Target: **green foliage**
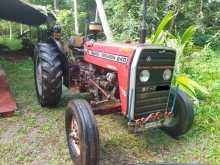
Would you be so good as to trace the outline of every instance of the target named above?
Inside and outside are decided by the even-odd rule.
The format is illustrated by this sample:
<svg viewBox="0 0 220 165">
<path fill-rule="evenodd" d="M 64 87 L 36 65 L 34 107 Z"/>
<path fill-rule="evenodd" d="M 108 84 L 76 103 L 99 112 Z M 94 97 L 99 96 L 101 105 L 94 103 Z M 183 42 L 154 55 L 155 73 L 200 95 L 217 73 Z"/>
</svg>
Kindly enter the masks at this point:
<svg viewBox="0 0 220 165">
<path fill-rule="evenodd" d="M 176 62 L 177 63 L 176 70 L 176 74 L 179 74 L 182 62 L 181 59 L 185 59 L 183 58 L 188 54 L 192 53 L 192 50 L 187 50 L 190 52 L 186 52 L 186 49 L 188 45 L 192 44 L 192 36 L 195 28 L 193 26 L 189 26 L 185 31 L 182 36 L 177 35 L 177 36 L 172 35 L 172 37 L 167 39 L 167 41 L 166 45 L 175 49 L 176 49 L 177 53 Z"/>
<path fill-rule="evenodd" d="M 194 29 L 194 27 L 193 26 L 189 26 L 185 31 L 182 36 L 181 39 L 181 44 L 185 45 L 186 44 L 191 40 L 193 35 Z"/>
<path fill-rule="evenodd" d="M 115 39 L 120 40 L 136 40 L 138 37 L 140 26 L 141 10 L 141 1 L 137 0 L 126 0 L 128 1 L 120 0 L 112 0 L 108 1 L 105 1 L 105 7 L 109 23 L 113 31 Z"/>
<path fill-rule="evenodd" d="M 162 37 L 164 34 L 164 30 L 167 25 L 169 22 L 173 17 L 173 11 L 169 11 L 166 16 L 162 19 L 158 27 L 157 28 L 156 32 L 155 33 L 151 35 L 150 40 L 152 44 L 159 44 L 163 43 L 161 41 L 163 37 Z"/>
<path fill-rule="evenodd" d="M 22 47 L 21 41 L 17 39 L 14 39 L 14 37 L 11 41 L 9 38 L 0 38 L 0 45 L 2 45 L 8 47 L 9 50 L 14 51 L 21 49 Z"/>
<path fill-rule="evenodd" d="M 194 81 L 187 76 L 182 74 L 180 74 L 175 77 L 175 85 L 179 87 L 181 89 L 196 101 L 198 101 L 197 96 L 197 92 L 201 92 L 201 93 L 206 95 L 207 96 L 209 94 L 206 88 L 202 86 L 195 81 Z"/>
<path fill-rule="evenodd" d="M 154 43 L 172 47 L 177 49 L 177 73 L 175 85 L 179 84 L 180 88 L 193 97 L 201 101 L 194 107 L 196 115 L 193 130 L 183 137 L 181 141 L 177 141 L 167 136 L 158 129 L 152 130 L 142 135 L 133 135 L 128 133 L 124 127 L 126 121 L 115 115 L 101 116 L 97 116 L 102 141 L 101 146 L 105 159 L 103 164 L 113 163 L 146 162 L 200 162 L 206 164 L 219 164 L 220 160 L 219 133 L 220 135 L 220 79 L 219 81 L 220 74 L 219 69 L 220 63 L 219 52 L 213 51 L 212 47 L 218 49 L 220 40 L 219 34 L 220 2 L 216 0 L 203 1 L 202 5 L 196 0 L 187 1 L 173 0 L 164 1 L 150 0 L 148 2 L 149 7 L 147 16 L 148 28 L 148 35 L 153 34 L 160 21 L 169 10 L 175 11 L 175 16 L 168 21 L 158 33 Z M 64 108 L 68 101 L 72 96 L 67 97 L 67 90 L 64 91 L 63 99 L 59 107 L 56 110 L 42 109 L 37 102 L 35 93 L 33 93 L 33 68 L 31 59 L 14 64 L 4 60 L 0 60 L 0 62 L 8 73 L 8 77 L 11 87 L 15 94 L 19 109 L 19 114 L 9 120 L 2 119 L 1 124 L 0 132 L 3 138 L 0 147 L 0 162 L 7 164 L 9 160 L 14 164 L 30 164 L 36 161 L 36 154 L 48 164 L 72 164 L 71 160 L 65 146 L 64 136 L 60 136 L 60 132 L 64 135 L 63 122 L 63 117 Z M 137 40 L 141 24 L 142 8 L 142 0 L 105 0 L 105 4 L 107 16 L 116 38 L 121 40 L 126 39 Z M 60 11 L 57 11 L 59 20 L 63 25 L 65 38 L 74 33 L 72 10 L 72 0 L 57 0 Z M 95 6 L 93 0 L 79 1 L 80 32 L 84 31 L 85 19 L 89 16 L 90 20 L 94 20 Z M 9 35 L 9 23 L 5 21 L 1 21 L 0 26 L 0 35 Z M 53 0 L 29 0 L 37 4 L 46 5 L 53 9 Z M 19 33 L 20 25 L 12 23 L 14 36 Z M 11 138 L 6 138 L 11 131 L 16 135 Z M 201 46 L 206 46 L 202 49 L 194 46 L 194 44 Z M 25 136 L 26 145 L 21 145 L 24 140 Z M 166 149 L 165 155 L 161 146 Z M 45 154 L 50 156 L 45 158 Z M 37 142 L 33 144 L 33 140 Z M 14 146 L 15 150 L 11 150 Z M 191 27 L 192 24 L 196 26 Z M 10 159 L 13 157 L 17 159 Z"/>
<path fill-rule="evenodd" d="M 185 51 L 184 51 L 187 45 L 187 44 L 191 43 L 193 33 L 195 29 L 193 26 L 189 26 L 184 32 L 182 36 L 176 35 L 176 36 L 167 31 L 165 33 L 165 28 L 173 17 L 173 12 L 169 11 L 166 16 L 162 19 L 155 33 L 151 35 L 150 39 L 149 40 L 152 44 L 165 45 L 171 47 L 175 49 L 177 53 L 176 58 L 176 64 L 174 84 L 179 87 L 191 97 L 195 100 L 198 101 L 197 96 L 197 91 L 201 92 L 207 95 L 209 95 L 208 94 L 207 90 L 196 82 L 189 78 L 188 76 L 180 74 L 180 70 L 182 62 L 181 60 L 182 60 L 185 55 Z"/>
<path fill-rule="evenodd" d="M 177 22 L 176 23 L 178 27 L 178 31 L 182 31 L 183 28 L 190 25 L 190 24 L 194 24 L 198 27 L 193 38 L 194 41 L 196 45 L 205 46 L 203 45 L 208 44 L 208 39 L 209 41 L 211 37 L 216 34 L 219 29 L 220 14 L 219 11 L 220 5 L 220 1 L 216 0 L 204 1 L 205 0 L 201 1 L 192 1 L 184 3 L 182 5 L 181 9 L 177 18 Z"/>
<path fill-rule="evenodd" d="M 75 31 L 74 26 L 74 19 L 73 12 L 74 11 L 70 10 L 62 9 L 64 10 L 59 10 L 57 14 L 57 18 L 59 23 L 61 23 L 63 29 L 62 32 L 64 38 L 67 39 L 72 35 L 74 35 L 75 34 L 74 29 Z M 85 31 L 85 23 L 87 15 L 87 13 L 85 12 L 79 12 L 78 14 L 79 30 L 81 31 L 79 32 L 83 34 Z"/>
<path fill-rule="evenodd" d="M 217 32 L 208 39 L 207 43 L 214 49 L 220 50 L 220 30 L 217 31 L 219 32 Z"/>
<path fill-rule="evenodd" d="M 213 0 L 211 1 L 197 1 L 188 1 L 170 0 L 166 1 L 150 0 L 148 3 L 147 24 L 148 30 L 149 35 L 153 33 L 158 25 L 161 19 L 167 12 L 171 10 L 175 13 L 173 18 L 171 18 L 171 23 L 167 24 L 168 30 L 176 35 L 179 33 L 182 34 L 186 28 L 193 24 L 197 27 L 196 31 L 193 36 L 193 40 L 195 45 L 203 46 L 209 42 L 209 39 L 213 41 L 211 46 L 214 48 L 218 48 L 220 44 L 217 43 L 220 41 L 219 34 L 214 39 L 213 36 L 218 32 L 219 28 L 220 15 L 219 11 L 220 5 L 220 1 Z M 107 13 L 108 19 L 113 30 L 116 39 L 123 40 L 128 38 L 136 40 L 138 37 L 141 25 L 142 15 L 142 0 L 108 0 L 104 2 Z M 163 37 L 163 35 L 156 37 Z"/>
<path fill-rule="evenodd" d="M 59 10 L 59 12 L 57 14 L 57 18 L 58 22 L 62 25 L 62 32 L 63 36 L 65 39 L 74 34 L 74 19 L 72 15 L 71 10 Z"/>
<path fill-rule="evenodd" d="M 166 27 L 174 16 L 172 11 L 168 11 L 167 15 L 164 16 L 159 25 L 155 33 L 152 33 L 148 40 L 148 42 L 152 43 L 153 44 L 162 45 L 174 48 L 177 52 L 177 56 L 176 58 L 177 64 L 177 68 L 176 72 L 179 73 L 180 68 L 179 64 L 180 64 L 179 58 L 184 55 L 186 47 L 189 45 L 190 45 L 192 39 L 193 33 L 195 29 L 194 26 L 189 26 L 184 32 L 182 36 L 178 35 L 174 35 L 169 32 L 170 31 L 165 31 L 165 29 Z"/>
</svg>

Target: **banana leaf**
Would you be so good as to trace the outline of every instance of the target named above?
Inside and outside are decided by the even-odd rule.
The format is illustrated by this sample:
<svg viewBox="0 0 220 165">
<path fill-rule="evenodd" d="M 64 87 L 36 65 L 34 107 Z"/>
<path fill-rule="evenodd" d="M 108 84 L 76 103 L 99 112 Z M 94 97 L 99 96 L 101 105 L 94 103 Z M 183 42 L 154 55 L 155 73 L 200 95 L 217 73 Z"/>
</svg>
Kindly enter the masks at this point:
<svg viewBox="0 0 220 165">
<path fill-rule="evenodd" d="M 196 97 L 196 91 L 198 91 L 206 95 L 208 95 L 209 94 L 206 88 L 202 86 L 193 80 L 189 78 L 185 75 L 181 74 L 182 75 L 177 75 L 175 81 L 175 85 L 177 85 L 190 96 L 195 100 L 197 100 Z"/>
</svg>

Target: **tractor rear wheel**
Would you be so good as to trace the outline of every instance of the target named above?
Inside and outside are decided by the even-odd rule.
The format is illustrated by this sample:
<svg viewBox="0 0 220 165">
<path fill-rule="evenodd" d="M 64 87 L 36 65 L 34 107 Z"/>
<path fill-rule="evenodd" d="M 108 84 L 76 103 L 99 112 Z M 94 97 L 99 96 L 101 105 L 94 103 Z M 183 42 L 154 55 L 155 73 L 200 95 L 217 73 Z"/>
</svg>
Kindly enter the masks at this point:
<svg viewBox="0 0 220 165">
<path fill-rule="evenodd" d="M 37 96 L 41 106 L 54 106 L 58 104 L 61 97 L 62 91 L 62 78 L 63 74 L 62 69 L 62 63 L 60 59 L 59 52 L 59 51 L 55 45 L 44 43 L 39 43 L 36 47 L 34 53 L 34 70 L 35 84 Z"/>
<path fill-rule="evenodd" d="M 73 100 L 69 102 L 65 115 L 65 122 L 67 141 L 69 149 L 70 154 L 72 159 L 76 165 L 97 165 L 99 160 L 99 135 L 97 127 L 96 120 L 91 107 L 86 100 Z"/>
<path fill-rule="evenodd" d="M 192 102 L 186 94 L 179 89 L 178 90 L 172 89 L 171 92 L 170 101 L 170 105 L 172 105 L 175 96 L 175 92 L 177 92 L 176 95 L 176 100 L 174 108 L 174 116 L 170 119 L 167 121 L 165 121 L 164 125 L 162 128 L 166 133 L 173 137 L 177 137 L 182 135 L 189 131 L 192 126 L 193 121 L 194 117 L 194 113 L 193 109 Z"/>
</svg>

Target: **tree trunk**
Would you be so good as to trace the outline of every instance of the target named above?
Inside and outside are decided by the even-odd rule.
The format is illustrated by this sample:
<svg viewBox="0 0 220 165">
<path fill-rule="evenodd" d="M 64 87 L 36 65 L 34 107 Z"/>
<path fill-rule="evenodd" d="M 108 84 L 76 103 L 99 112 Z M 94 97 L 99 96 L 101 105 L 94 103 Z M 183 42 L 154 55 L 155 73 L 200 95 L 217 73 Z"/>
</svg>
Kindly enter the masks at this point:
<svg viewBox="0 0 220 165">
<path fill-rule="evenodd" d="M 107 38 L 107 40 L 112 41 L 113 39 L 112 33 L 109 25 L 107 19 L 106 14 L 104 8 L 104 6 L 102 0 L 96 0 L 97 8 L 99 15 L 99 17 L 101 21 L 104 31 L 105 34 Z"/>
<path fill-rule="evenodd" d="M 153 7 L 155 13 L 157 11 L 158 1 L 159 0 L 153 0 Z"/>
<path fill-rule="evenodd" d="M 11 41 L 12 39 L 12 25 L 13 24 L 9 23 L 9 27 L 10 35 L 9 33 L 10 39 Z"/>
<path fill-rule="evenodd" d="M 78 22 L 78 9 L 77 0 L 73 0 L 74 2 L 74 12 L 75 26 L 75 32 L 78 36 L 79 33 Z"/>
<path fill-rule="evenodd" d="M 54 0 L 54 9 L 56 12 L 57 8 L 57 0 Z"/>
<path fill-rule="evenodd" d="M 23 25 L 21 23 L 20 28 L 20 35 L 24 34 L 23 33 Z"/>
<path fill-rule="evenodd" d="M 174 16 L 171 21 L 169 29 L 170 32 L 172 32 L 176 33 L 175 28 L 175 26 L 176 16 Z"/>
<path fill-rule="evenodd" d="M 201 0 L 200 3 L 200 17 L 203 18 L 204 17 L 203 8 L 203 0 Z"/>
<path fill-rule="evenodd" d="M 176 19 L 179 12 L 180 6 L 180 0 L 176 0 L 174 3 L 175 7 L 174 11 L 174 15 L 172 19 L 170 24 L 169 31 L 172 32 L 176 33 Z"/>
</svg>

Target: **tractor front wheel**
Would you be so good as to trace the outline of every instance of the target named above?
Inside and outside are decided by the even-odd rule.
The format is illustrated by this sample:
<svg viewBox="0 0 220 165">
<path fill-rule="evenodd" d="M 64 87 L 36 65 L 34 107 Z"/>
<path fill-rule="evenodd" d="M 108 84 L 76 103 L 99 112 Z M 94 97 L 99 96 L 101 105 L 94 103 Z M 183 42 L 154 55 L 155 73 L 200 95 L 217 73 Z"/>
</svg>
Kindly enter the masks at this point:
<svg viewBox="0 0 220 165">
<path fill-rule="evenodd" d="M 76 165 L 96 165 L 98 164 L 99 156 L 99 135 L 96 123 L 96 120 L 91 107 L 86 100 L 73 100 L 69 102 L 65 115 L 65 122 L 67 141 L 69 149 L 70 154 L 72 159 Z"/>
<path fill-rule="evenodd" d="M 174 115 L 172 118 L 165 122 L 162 128 L 166 133 L 173 137 L 178 137 L 184 134 L 189 131 L 189 130 L 192 126 L 193 121 L 194 117 L 194 113 L 192 103 L 188 96 L 183 92 L 179 89 L 178 90 L 172 89 L 171 92 L 169 105 L 172 106 L 173 104 L 174 99 L 176 96 L 176 101 L 174 107 Z"/>
</svg>

